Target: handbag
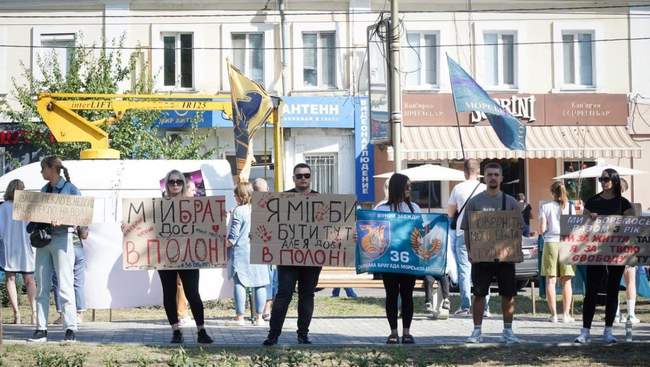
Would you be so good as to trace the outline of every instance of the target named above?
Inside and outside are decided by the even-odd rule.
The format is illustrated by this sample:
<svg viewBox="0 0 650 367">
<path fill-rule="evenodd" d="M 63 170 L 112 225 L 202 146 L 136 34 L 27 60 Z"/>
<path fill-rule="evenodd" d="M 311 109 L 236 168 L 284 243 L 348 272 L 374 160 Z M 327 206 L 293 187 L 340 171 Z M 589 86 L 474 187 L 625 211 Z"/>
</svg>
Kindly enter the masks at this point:
<svg viewBox="0 0 650 367">
<path fill-rule="evenodd" d="M 471 193 L 470 195 L 463 205 L 460 210 L 456 210 L 456 212 L 452 218 L 451 219 L 450 223 L 450 227 L 452 230 L 456 230 L 457 226 L 457 222 L 460 215 L 469 201 L 472 197 L 475 192 L 480 185 L 481 183 L 479 182 Z"/>
<path fill-rule="evenodd" d="M 36 248 L 42 248 L 46 246 L 51 242 L 52 236 L 52 226 L 48 224 L 42 223 L 34 223 L 36 228 L 30 233 L 30 241 L 32 246 Z"/>
</svg>

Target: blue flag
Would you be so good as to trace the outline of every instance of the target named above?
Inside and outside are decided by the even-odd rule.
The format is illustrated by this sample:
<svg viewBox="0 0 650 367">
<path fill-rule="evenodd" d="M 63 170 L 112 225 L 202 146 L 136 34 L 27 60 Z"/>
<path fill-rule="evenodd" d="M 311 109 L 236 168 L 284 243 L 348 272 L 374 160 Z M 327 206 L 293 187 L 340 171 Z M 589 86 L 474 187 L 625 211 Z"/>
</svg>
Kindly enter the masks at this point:
<svg viewBox="0 0 650 367">
<path fill-rule="evenodd" d="M 492 99 L 464 69 L 448 56 L 447 57 L 451 85 L 454 97 L 455 108 L 457 112 L 469 112 L 476 111 L 485 113 L 491 125 L 502 143 L 511 150 L 525 150 L 526 126 Z"/>
</svg>

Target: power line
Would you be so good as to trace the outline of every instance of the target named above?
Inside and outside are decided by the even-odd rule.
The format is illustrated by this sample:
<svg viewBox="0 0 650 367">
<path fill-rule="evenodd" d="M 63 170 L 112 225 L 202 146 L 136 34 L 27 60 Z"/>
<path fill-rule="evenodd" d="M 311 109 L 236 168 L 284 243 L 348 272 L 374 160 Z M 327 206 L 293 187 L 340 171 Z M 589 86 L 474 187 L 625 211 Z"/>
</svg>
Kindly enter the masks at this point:
<svg viewBox="0 0 650 367">
<path fill-rule="evenodd" d="M 29 49 L 33 48 L 40 49 L 77 49 L 100 50 L 192 50 L 196 51 L 205 50 L 281 50 L 285 49 L 289 50 L 320 49 L 328 50 L 341 49 L 364 49 L 368 46 L 340 46 L 292 47 L 175 47 L 175 48 L 144 46 L 98 46 L 94 45 L 86 46 L 72 46 L 56 45 L 52 46 L 32 45 L 0 44 L 0 48 L 8 48 Z M 445 44 L 410 46 L 402 46 L 401 49 L 424 48 L 472 47 L 483 46 L 508 45 L 517 46 L 540 45 L 551 45 L 568 43 L 563 41 L 530 41 L 528 42 L 518 42 L 504 43 L 500 42 L 494 43 L 475 43 Z M 631 37 L 611 38 L 584 40 L 576 40 L 569 43 L 596 43 L 650 40 L 650 35 L 643 37 Z"/>
<path fill-rule="evenodd" d="M 226 13 L 200 14 L 134 14 L 108 15 L 104 14 L 98 15 L 57 15 L 55 14 L 43 15 L 19 14 L 15 15 L 0 15 L 0 19 L 22 19 L 26 18 L 35 19 L 73 19 L 78 18 L 82 19 L 87 18 L 182 18 L 186 17 L 191 18 L 224 17 L 255 16 L 280 16 L 279 10 L 270 10 L 265 12 L 257 11 Z M 399 12 L 405 14 L 440 13 L 516 13 L 570 11 L 580 11 L 614 9 L 630 9 L 650 6 L 650 2 L 640 2 L 636 4 L 620 5 L 567 6 L 565 7 L 538 7 L 478 9 L 442 9 L 420 10 L 405 10 Z M 288 11 L 284 13 L 288 16 L 304 16 L 343 15 L 349 15 L 378 14 L 384 11 L 371 10 L 349 11 L 316 11 L 302 12 L 298 11 L 294 12 Z"/>
</svg>

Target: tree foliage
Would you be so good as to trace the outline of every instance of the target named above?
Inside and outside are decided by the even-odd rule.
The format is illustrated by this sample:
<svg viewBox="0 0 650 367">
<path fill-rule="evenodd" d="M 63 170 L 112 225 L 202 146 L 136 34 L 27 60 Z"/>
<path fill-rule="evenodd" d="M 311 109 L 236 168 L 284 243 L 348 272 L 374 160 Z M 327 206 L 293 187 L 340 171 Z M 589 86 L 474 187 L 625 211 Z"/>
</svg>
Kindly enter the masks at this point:
<svg viewBox="0 0 650 367">
<path fill-rule="evenodd" d="M 20 82 L 14 77 L 12 99 L 17 103 L 2 105 L 2 112 L 26 131 L 26 138 L 46 155 L 55 154 L 65 159 L 79 159 L 80 150 L 89 148 L 89 143 L 78 142 L 70 143 L 58 142 L 51 138 L 50 131 L 39 115 L 36 108 L 36 95 L 41 92 L 84 93 L 98 93 L 109 94 L 121 92 L 119 88 L 128 85 L 129 89 L 122 92 L 134 94 L 148 94 L 152 92 L 154 82 L 148 76 L 146 66 L 138 68 L 140 52 L 134 52 L 127 62 L 122 56 L 123 38 L 112 44 L 121 46 L 105 49 L 81 44 L 69 52 L 67 73 L 62 73 L 59 61 L 55 52 L 36 59 L 37 73 L 22 64 L 23 71 Z M 119 151 L 122 159 L 201 159 L 209 157 L 214 151 L 204 147 L 206 136 L 200 133 L 195 123 L 183 139 L 174 139 L 164 136 L 154 124 L 160 115 L 158 111 L 143 111 L 129 110 L 118 122 L 100 127 L 109 133 L 110 147 Z M 111 117 L 112 111 L 89 111 L 75 111 L 90 121 Z"/>
</svg>

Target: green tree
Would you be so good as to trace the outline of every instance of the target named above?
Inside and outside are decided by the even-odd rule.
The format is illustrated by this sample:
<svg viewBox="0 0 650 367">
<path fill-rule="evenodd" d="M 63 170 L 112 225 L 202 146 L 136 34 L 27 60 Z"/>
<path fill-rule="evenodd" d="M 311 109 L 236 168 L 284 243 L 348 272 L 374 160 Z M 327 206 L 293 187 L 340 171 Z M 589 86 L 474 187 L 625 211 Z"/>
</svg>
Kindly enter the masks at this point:
<svg viewBox="0 0 650 367">
<path fill-rule="evenodd" d="M 36 60 L 39 73 L 34 73 L 22 63 L 22 84 L 14 78 L 12 98 L 18 103 L 13 107 L 8 104 L 1 105 L 2 112 L 26 131 L 26 137 L 45 155 L 55 154 L 65 159 L 79 159 L 80 151 L 89 148 L 89 143 L 61 143 L 53 140 L 49 130 L 39 115 L 36 108 L 36 95 L 41 92 L 82 93 L 118 93 L 121 85 L 131 85 L 132 89 L 123 92 L 135 94 L 148 94 L 152 92 L 153 81 L 147 75 L 145 66 L 137 73 L 138 52 L 133 53 L 125 65 L 122 56 L 123 37 L 107 49 L 81 45 L 71 50 L 65 75 L 61 72 L 60 63 L 54 52 Z M 195 123 L 184 139 L 172 139 L 161 134 L 154 124 L 161 113 L 156 111 L 142 111 L 130 110 L 117 123 L 99 126 L 108 132 L 111 148 L 118 150 L 122 159 L 203 159 L 211 156 L 214 150 L 205 148 L 206 135 L 200 133 Z M 112 111 L 75 111 L 88 120 L 94 120 L 111 117 Z"/>
</svg>

